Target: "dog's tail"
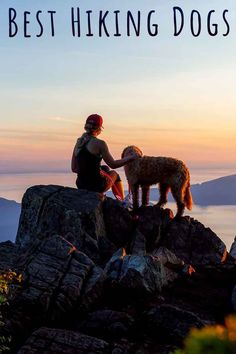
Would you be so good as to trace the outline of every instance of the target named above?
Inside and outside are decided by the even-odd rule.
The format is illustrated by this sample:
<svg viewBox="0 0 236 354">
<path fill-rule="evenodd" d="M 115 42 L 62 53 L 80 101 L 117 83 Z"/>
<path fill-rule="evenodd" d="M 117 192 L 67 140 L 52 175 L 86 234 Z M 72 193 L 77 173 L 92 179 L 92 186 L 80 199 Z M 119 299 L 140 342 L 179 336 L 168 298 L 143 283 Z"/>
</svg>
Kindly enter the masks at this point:
<svg viewBox="0 0 236 354">
<path fill-rule="evenodd" d="M 184 198 L 185 207 L 186 206 L 188 210 L 191 210 L 192 209 L 193 201 L 190 189 L 190 183 L 186 188 Z"/>
</svg>

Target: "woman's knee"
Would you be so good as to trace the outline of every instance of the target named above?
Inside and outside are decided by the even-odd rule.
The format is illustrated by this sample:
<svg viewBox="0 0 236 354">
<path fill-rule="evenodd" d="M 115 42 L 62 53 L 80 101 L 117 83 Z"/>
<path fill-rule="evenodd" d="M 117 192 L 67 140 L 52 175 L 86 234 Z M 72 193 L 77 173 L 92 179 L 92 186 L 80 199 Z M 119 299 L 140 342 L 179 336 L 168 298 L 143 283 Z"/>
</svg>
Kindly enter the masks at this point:
<svg viewBox="0 0 236 354">
<path fill-rule="evenodd" d="M 112 170 L 108 172 L 110 173 L 109 174 L 112 178 L 114 182 L 114 183 L 122 181 L 121 180 L 120 176 L 116 171 Z"/>
</svg>

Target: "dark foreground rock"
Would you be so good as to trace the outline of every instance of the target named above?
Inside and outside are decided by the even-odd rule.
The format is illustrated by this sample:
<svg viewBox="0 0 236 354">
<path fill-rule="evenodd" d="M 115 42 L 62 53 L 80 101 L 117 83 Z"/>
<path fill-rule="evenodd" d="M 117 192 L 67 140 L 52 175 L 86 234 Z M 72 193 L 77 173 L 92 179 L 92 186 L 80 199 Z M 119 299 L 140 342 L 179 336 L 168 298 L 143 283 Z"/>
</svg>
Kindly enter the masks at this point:
<svg viewBox="0 0 236 354">
<path fill-rule="evenodd" d="M 43 241 L 37 249 L 32 253 L 29 259 L 26 254 L 25 263 L 25 270 L 23 274 L 24 280 L 26 284 L 20 295 L 23 302 L 35 304 L 41 309 L 41 317 L 44 312 L 46 316 L 50 316 L 50 320 L 60 320 L 64 313 L 69 313 L 77 308 L 86 308 L 95 300 L 98 295 L 104 278 L 102 269 L 98 267 L 84 254 L 72 248 L 72 246 L 59 236 L 52 236 L 51 239 Z"/>
<path fill-rule="evenodd" d="M 178 221 L 174 220 L 169 224 L 165 237 L 161 239 L 161 244 L 167 248 L 180 258 L 186 262 L 195 265 L 208 265 L 213 264 L 215 265 L 220 264 L 226 260 L 227 254 L 226 246 L 222 241 L 211 229 L 206 227 L 198 221 L 188 217 L 185 217 Z"/>
<path fill-rule="evenodd" d="M 120 249 L 111 259 L 107 265 L 105 269 L 106 278 L 108 283 L 117 288 L 138 293 L 144 296 L 146 294 L 159 294 L 164 286 L 166 286 L 170 277 L 167 278 L 165 272 L 165 267 L 158 258 L 154 256 L 149 254 L 143 255 L 127 255 L 125 249 Z M 172 281 L 177 278 L 177 274 L 173 274 Z"/>
<path fill-rule="evenodd" d="M 11 318 L 9 325 L 10 330 L 20 334 L 23 338 L 30 333 L 30 329 L 46 323 L 63 323 L 66 319 L 79 313 L 88 311 L 92 306 L 101 296 L 104 277 L 103 270 L 97 266 L 84 254 L 75 249 L 62 238 L 59 236 L 52 236 L 50 239 L 44 240 L 31 254 L 28 250 L 22 257 L 24 261 L 24 268 L 23 275 L 24 283 L 17 296 L 12 302 L 11 310 L 12 308 Z M 21 258 L 21 268 L 23 265 Z"/>
<path fill-rule="evenodd" d="M 154 338 L 158 335 L 160 342 L 165 337 L 167 341 L 172 340 L 180 345 L 189 332 L 191 328 L 200 328 L 209 323 L 201 319 L 195 314 L 189 311 L 184 310 L 183 308 L 179 308 L 175 306 L 171 305 L 161 305 L 151 310 L 145 315 L 143 320 L 146 325 L 146 329 Z"/>
<path fill-rule="evenodd" d="M 131 316 L 124 312 L 120 312 L 112 310 L 99 310 L 89 314 L 85 321 L 80 324 L 79 328 L 81 331 L 90 335 L 99 335 L 99 337 L 105 337 L 108 335 L 114 338 L 119 338 L 123 336 L 127 336 L 132 331 L 135 321 Z"/>
<path fill-rule="evenodd" d="M 150 206 L 145 208 L 140 208 L 140 211 L 138 213 L 137 229 L 145 236 L 147 244 L 147 251 L 151 251 L 159 245 L 163 236 L 166 235 L 167 230 L 174 217 L 173 212 L 169 209 L 163 209 L 157 206 Z"/>
<path fill-rule="evenodd" d="M 234 241 L 230 249 L 230 254 L 235 260 L 236 258 L 236 236 L 234 240 Z"/>
<path fill-rule="evenodd" d="M 18 231 L 16 239 L 16 244 L 20 246 L 21 250 L 25 251 L 37 241 L 43 240 L 51 237 L 51 235 L 57 234 L 70 239 L 79 250 L 87 254 L 94 261 L 99 262 L 98 240 L 105 235 L 105 227 L 103 218 L 102 203 L 102 197 L 97 193 L 89 192 L 85 190 L 79 191 L 75 189 L 58 186 L 38 186 L 28 189 L 23 198 L 22 203 L 22 209 Z"/>
<path fill-rule="evenodd" d="M 172 211 L 155 206 L 140 209 L 136 218 L 118 202 L 95 193 L 58 186 L 37 186 L 29 189 L 23 198 L 22 209 L 16 245 L 9 243 L 0 244 L 0 266 L 1 270 L 14 269 L 23 275 L 23 281 L 10 300 L 10 305 L 4 315 L 6 326 L 0 329 L 2 335 L 12 335 L 11 353 L 60 353 L 163 354 L 169 354 L 176 346 L 181 344 L 191 327 L 202 327 L 209 323 L 222 322 L 225 315 L 235 308 L 235 286 L 236 272 L 234 252 L 229 255 L 224 244 L 211 230 L 192 218 L 184 217 L 177 221 L 173 217 Z"/>
<path fill-rule="evenodd" d="M 5 241 L 7 242 L 0 243 L 0 272 L 2 272 L 10 270 L 14 271 L 16 266 L 16 264 L 15 266 L 17 256 L 19 252 L 19 247 L 15 244 L 10 241 Z"/>
<path fill-rule="evenodd" d="M 80 333 L 76 332 L 57 329 L 47 328 L 41 328 L 33 333 L 31 337 L 27 341 L 23 347 L 18 351 L 18 354 L 42 354 L 40 353 L 49 354 L 59 354 L 63 353 L 68 354 L 84 354 L 86 353 L 103 354 L 109 353 L 109 344 L 102 340 L 84 335 Z"/>
<path fill-rule="evenodd" d="M 236 311 L 236 284 L 234 288 L 233 287 L 232 296 L 232 302 L 233 310 Z"/>
<path fill-rule="evenodd" d="M 127 244 L 131 239 L 134 228 L 132 217 L 128 210 L 123 208 L 122 205 L 115 200 L 109 198 L 104 201 L 103 209 L 104 213 L 104 219 L 107 236 L 107 238 L 119 248 Z"/>
</svg>

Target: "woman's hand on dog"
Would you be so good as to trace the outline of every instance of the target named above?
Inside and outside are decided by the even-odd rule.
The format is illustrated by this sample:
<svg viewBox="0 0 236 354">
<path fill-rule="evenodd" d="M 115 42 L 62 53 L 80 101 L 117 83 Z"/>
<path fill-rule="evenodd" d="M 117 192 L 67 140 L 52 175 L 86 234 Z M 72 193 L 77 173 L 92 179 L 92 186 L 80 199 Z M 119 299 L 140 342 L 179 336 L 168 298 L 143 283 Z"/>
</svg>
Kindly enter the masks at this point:
<svg viewBox="0 0 236 354">
<path fill-rule="evenodd" d="M 141 157 L 139 156 L 135 153 L 131 152 L 129 155 L 124 158 L 125 159 L 127 160 L 127 163 L 138 159 Z"/>
</svg>

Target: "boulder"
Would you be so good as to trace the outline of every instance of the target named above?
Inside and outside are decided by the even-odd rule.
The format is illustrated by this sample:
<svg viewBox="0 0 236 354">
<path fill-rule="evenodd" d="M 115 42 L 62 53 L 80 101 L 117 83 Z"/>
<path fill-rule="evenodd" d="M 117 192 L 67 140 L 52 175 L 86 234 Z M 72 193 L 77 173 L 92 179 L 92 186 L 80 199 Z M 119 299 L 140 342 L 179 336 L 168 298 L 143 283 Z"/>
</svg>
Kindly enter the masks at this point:
<svg viewBox="0 0 236 354">
<path fill-rule="evenodd" d="M 233 257 L 236 261 L 236 236 L 234 240 L 234 241 L 231 246 L 230 251 L 229 253 L 231 257 Z"/>
<path fill-rule="evenodd" d="M 103 205 L 104 219 L 107 236 L 111 242 L 115 244 L 117 248 L 124 247 L 131 241 L 132 235 L 134 228 L 134 224 L 131 215 L 128 210 L 123 207 L 121 203 L 117 201 L 110 198 L 108 198 L 104 201 Z"/>
<path fill-rule="evenodd" d="M 8 325 L 16 332 L 24 334 L 28 329 L 48 323 L 56 323 L 65 321 L 67 318 L 82 312 L 88 311 L 91 307 L 101 296 L 104 278 L 103 271 L 97 266 L 84 254 L 78 251 L 71 245 L 59 236 L 55 235 L 49 239 L 45 240 L 30 254 L 26 253 L 25 258 L 22 287 L 11 304 L 12 311 Z M 27 324 L 24 322 L 26 318 Z"/>
<path fill-rule="evenodd" d="M 171 268 L 169 269 L 179 270 L 183 268 L 185 263 L 180 259 L 173 253 L 171 251 L 164 247 L 159 247 L 152 252 L 152 256 L 153 255 L 159 259 L 164 266 Z"/>
<path fill-rule="evenodd" d="M 103 197 L 97 193 L 58 186 L 36 186 L 27 190 L 23 200 L 22 209 L 16 244 L 8 243 L 0 244 L 0 269 L 5 270 L 12 269 L 23 274 L 23 282 L 14 290 L 4 313 L 6 326 L 0 328 L 0 336 L 12 335 L 11 352 L 28 353 L 110 353 L 116 354 L 145 353 L 154 353 L 166 354 L 182 342 L 191 327 L 199 327 L 214 321 L 222 321 L 236 303 L 235 277 L 236 271 L 233 247 L 231 255 L 227 255 L 225 244 L 209 229 L 196 220 L 185 216 L 176 221 L 171 210 L 155 207 L 139 208 L 136 218 L 117 201 Z"/>
<path fill-rule="evenodd" d="M 105 268 L 106 280 L 111 286 L 120 288 L 129 291 L 133 291 L 137 294 L 140 293 L 148 295 L 153 294 L 159 293 L 166 284 L 167 286 L 169 277 L 167 278 L 165 273 L 165 269 L 159 259 L 149 254 L 145 255 L 127 255 L 124 249 L 119 249 L 114 255 L 106 266 Z"/>
<path fill-rule="evenodd" d="M 146 239 L 144 235 L 137 229 L 133 234 L 130 250 L 130 253 L 133 255 L 139 255 L 141 256 L 146 254 Z"/>
<path fill-rule="evenodd" d="M 236 311 L 236 285 L 233 289 L 232 294 L 232 304 L 234 312 Z"/>
<path fill-rule="evenodd" d="M 191 276 L 194 272 L 195 274 L 195 269 L 189 264 L 187 264 L 170 251 L 167 249 L 163 247 L 159 247 L 159 248 L 153 251 L 152 254 L 153 255 L 158 258 L 163 265 L 165 270 L 165 276 L 168 284 L 169 283 L 170 283 L 176 279 L 181 275 Z"/>
<path fill-rule="evenodd" d="M 115 338 L 123 337 L 128 335 L 131 331 L 134 324 L 134 320 L 131 316 L 126 313 L 112 310 L 99 310 L 89 314 L 87 318 L 82 323 L 79 327 L 79 330 L 87 334 L 104 338 L 110 337 Z"/>
<path fill-rule="evenodd" d="M 46 186 L 41 185 L 39 186 L 34 186 L 28 189 L 25 193 L 22 200 L 21 209 L 21 213 L 20 217 L 18 230 L 16 238 L 16 242 L 20 247 L 22 249 L 26 249 L 29 245 L 34 239 L 38 233 L 38 228 L 40 224 L 40 221 L 44 207 L 45 202 L 51 197 L 55 194 L 59 192 L 64 187 L 54 185 Z"/>
<path fill-rule="evenodd" d="M 37 239 L 41 240 L 49 238 L 55 234 L 60 235 L 66 238 L 68 234 L 72 238 L 75 245 L 79 250 L 85 253 L 96 262 L 99 262 L 98 239 L 105 236 L 105 227 L 103 219 L 102 197 L 99 193 L 89 192 L 89 191 L 50 185 L 51 186 L 35 186 L 28 189 L 23 198 L 19 227 L 16 239 L 16 244 L 20 246 L 21 251 L 25 251 L 29 247 L 34 244 Z"/>
<path fill-rule="evenodd" d="M 173 212 L 169 209 L 165 209 L 158 207 L 160 206 L 154 205 L 156 206 L 141 207 L 138 212 L 137 226 L 137 230 L 146 238 L 147 246 L 147 251 L 151 251 L 159 246 L 161 240 L 163 236 L 166 232 L 168 226 L 174 217 Z"/>
<path fill-rule="evenodd" d="M 16 265 L 15 262 L 19 251 L 19 247 L 15 244 L 10 241 L 5 241 L 7 242 L 0 243 L 0 272 L 3 272 L 11 270 L 13 271 L 16 269 Z"/>
<path fill-rule="evenodd" d="M 181 344 L 183 340 L 187 335 L 192 328 L 200 328 L 204 326 L 209 323 L 200 319 L 197 315 L 193 313 L 182 308 L 167 304 L 164 304 L 152 309 L 144 315 L 143 322 L 143 329 L 153 336 L 162 340 L 165 338 L 173 341 Z"/>
<path fill-rule="evenodd" d="M 84 353 L 103 354 L 110 353 L 109 347 L 108 343 L 100 339 L 95 338 L 76 332 L 67 330 L 42 327 L 36 331 L 30 336 L 26 342 L 20 349 L 17 354 L 59 354 L 86 354 Z"/>
<path fill-rule="evenodd" d="M 218 265 L 225 261 L 227 256 L 227 250 L 225 245 L 221 239 L 209 228 L 206 227 L 198 221 L 188 217 L 184 217 L 179 220 L 174 220 L 170 223 L 166 233 L 162 239 L 161 245 L 167 248 L 185 262 L 194 266 L 203 265 Z"/>
</svg>

